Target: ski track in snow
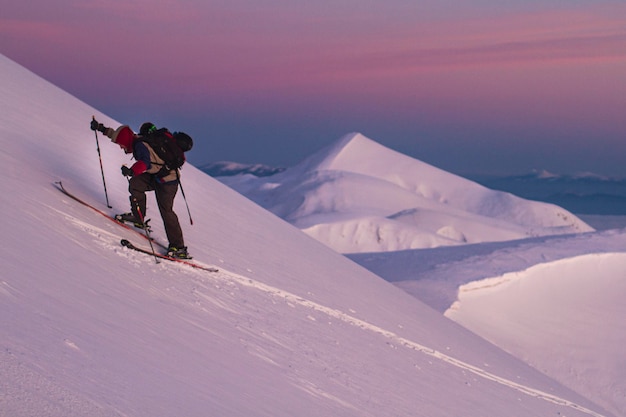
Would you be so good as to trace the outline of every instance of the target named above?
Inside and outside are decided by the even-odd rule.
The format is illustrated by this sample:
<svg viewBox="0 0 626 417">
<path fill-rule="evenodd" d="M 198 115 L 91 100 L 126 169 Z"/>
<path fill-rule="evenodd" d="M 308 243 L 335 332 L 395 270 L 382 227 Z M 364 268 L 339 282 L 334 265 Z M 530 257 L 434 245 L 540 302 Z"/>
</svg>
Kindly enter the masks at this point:
<svg viewBox="0 0 626 417">
<path fill-rule="evenodd" d="M 583 412 L 595 417 L 602 417 L 602 415 L 565 399 L 550 394 L 509 380 L 498 376 L 485 370 L 403 337 L 395 333 L 357 318 L 337 309 L 330 308 L 286 291 L 270 286 L 241 275 L 229 273 L 225 273 L 224 278 L 233 280 L 242 285 L 253 288 L 266 293 L 317 311 L 356 327 L 378 334 L 388 339 L 395 344 L 411 349 L 475 374 L 483 378 L 516 390 L 527 395 L 541 399 L 555 404 L 569 407 L 578 411 Z"/>
<path fill-rule="evenodd" d="M 387 339 L 390 343 L 416 351 L 458 368 L 472 373 L 482 378 L 510 388 L 529 396 L 562 406 L 565 406 L 594 417 L 605 417 L 600 414 L 568 400 L 496 375 L 483 369 L 411 340 L 404 338 L 396 333 L 357 318 L 340 310 L 328 307 L 308 299 L 273 286 L 265 284 L 250 277 L 227 271 L 220 267 L 218 272 L 211 272 L 195 269 L 190 266 L 171 263 L 173 268 L 183 268 L 188 272 L 212 278 L 215 282 L 221 282 L 230 285 L 236 284 L 257 290 L 273 297 L 281 298 L 288 303 L 292 303 L 319 312 L 348 324 L 379 335 Z M 130 259 L 135 258 L 133 262 L 147 262 L 152 259 L 143 254 L 137 254 L 133 251 L 123 248 L 119 245 L 120 235 L 110 232 L 55 209 L 78 228 L 82 229 L 96 238 L 99 243 Z M 205 264 L 195 261 L 194 262 L 204 266 Z M 103 238 L 109 241 L 103 243 Z M 163 263 L 160 265 L 169 265 L 169 263 Z M 140 261 L 140 257 L 146 260 Z"/>
</svg>

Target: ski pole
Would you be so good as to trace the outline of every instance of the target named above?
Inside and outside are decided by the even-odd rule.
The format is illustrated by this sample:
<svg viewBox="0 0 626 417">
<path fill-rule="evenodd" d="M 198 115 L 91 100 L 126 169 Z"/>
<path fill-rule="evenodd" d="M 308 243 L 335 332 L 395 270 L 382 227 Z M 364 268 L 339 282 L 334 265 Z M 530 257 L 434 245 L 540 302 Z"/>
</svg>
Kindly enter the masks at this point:
<svg viewBox="0 0 626 417">
<path fill-rule="evenodd" d="M 137 200 L 133 198 L 134 203 L 145 233 L 151 249 L 153 255 L 156 263 L 159 264 L 160 262 L 156 254 L 148 228 L 148 227 L 145 221 L 144 222 L 144 217 Z"/>
<path fill-rule="evenodd" d="M 112 208 L 112 207 L 109 203 L 108 195 L 106 185 L 103 167 L 103 165 L 100 148 L 99 145 L 99 141 L 97 133 L 98 132 L 94 130 L 95 137 L 97 146 L 97 150 L 99 158 L 100 165 L 105 194 L 106 204 L 108 208 Z M 95 116 L 92 116 L 92 117 L 95 122 Z"/>
<path fill-rule="evenodd" d="M 180 177 L 178 169 L 177 168 L 176 173 L 177 178 L 181 191 L 181 193 L 185 202 L 188 213 L 190 224 L 193 225 L 193 221 L 191 216 L 189 207 L 184 191 L 182 184 L 180 180 Z"/>
</svg>

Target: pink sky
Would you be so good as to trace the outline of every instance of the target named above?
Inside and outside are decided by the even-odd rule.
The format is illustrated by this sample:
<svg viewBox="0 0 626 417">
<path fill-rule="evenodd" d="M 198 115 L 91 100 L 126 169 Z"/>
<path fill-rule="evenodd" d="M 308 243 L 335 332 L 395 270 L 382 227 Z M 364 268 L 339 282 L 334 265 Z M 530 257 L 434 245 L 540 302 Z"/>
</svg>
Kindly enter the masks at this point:
<svg viewBox="0 0 626 417">
<path fill-rule="evenodd" d="M 626 104 L 626 4 L 621 1 L 571 1 L 562 6 L 551 6 L 537 0 L 506 7 L 495 1 L 462 2 L 449 0 L 426 2 L 400 1 L 363 3 L 355 0 L 305 2 L 271 1 L 49 1 L 35 0 L 27 3 L 3 5 L 0 20 L 0 52 L 119 120 L 137 123 L 147 117 L 160 117 L 163 123 L 186 122 L 193 134 L 209 120 L 219 133 L 212 147 L 213 154 L 203 161 L 202 150 L 193 157 L 199 162 L 221 159 L 290 164 L 342 134 L 356 130 L 400 151 L 451 170 L 472 171 L 465 154 L 454 157 L 454 149 L 479 145 L 524 156 L 526 162 L 515 169 L 550 168 L 555 171 L 595 170 L 577 159 L 595 149 L 617 147 L 626 156 L 624 111 Z M 552 162 L 541 155 L 568 144 L 577 145 L 553 167 L 532 165 Z M 612 151 L 613 174 L 626 175 L 626 166 Z M 266 155 L 259 155 L 257 147 L 244 145 L 266 141 Z M 291 153 L 279 156 L 288 140 Z M 300 149 L 291 143 L 300 139 Z M 536 152 L 526 148 L 541 145 Z"/>
</svg>

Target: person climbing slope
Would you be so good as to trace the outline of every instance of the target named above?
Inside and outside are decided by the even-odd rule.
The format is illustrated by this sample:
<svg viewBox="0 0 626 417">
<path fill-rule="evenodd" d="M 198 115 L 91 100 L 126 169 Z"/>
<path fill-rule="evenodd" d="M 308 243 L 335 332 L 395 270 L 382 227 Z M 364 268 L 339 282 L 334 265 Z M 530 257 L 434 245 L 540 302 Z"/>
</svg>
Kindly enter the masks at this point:
<svg viewBox="0 0 626 417">
<path fill-rule="evenodd" d="M 114 129 L 105 126 L 94 118 L 91 122 L 90 129 L 101 132 L 108 137 L 115 143 L 127 154 L 132 154 L 135 160 L 134 164 L 130 167 L 125 165 L 121 167 L 121 173 L 129 179 L 130 207 L 130 212 L 115 215 L 119 221 L 132 223 L 138 227 L 146 227 L 146 191 L 154 191 L 158 207 L 169 243 L 167 252 L 168 256 L 183 259 L 192 259 L 184 242 L 183 233 L 177 215 L 173 210 L 174 200 L 179 187 L 180 174 L 177 169 L 170 169 L 149 143 L 151 139 L 156 139 L 156 135 L 172 135 L 166 128 L 158 129 L 152 122 L 143 123 L 140 128 L 139 134 L 135 134 L 127 124 Z"/>
</svg>

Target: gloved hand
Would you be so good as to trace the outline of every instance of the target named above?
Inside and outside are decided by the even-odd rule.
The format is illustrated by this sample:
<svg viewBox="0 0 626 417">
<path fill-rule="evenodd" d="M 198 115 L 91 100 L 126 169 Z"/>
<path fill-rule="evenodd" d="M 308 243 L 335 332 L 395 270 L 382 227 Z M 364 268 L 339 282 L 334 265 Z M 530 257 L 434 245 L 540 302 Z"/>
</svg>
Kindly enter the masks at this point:
<svg viewBox="0 0 626 417">
<path fill-rule="evenodd" d="M 90 126 L 91 130 L 98 131 L 102 132 L 103 134 L 105 132 L 106 128 L 103 124 L 98 122 L 94 119 L 93 119 L 90 124 Z"/>
<path fill-rule="evenodd" d="M 134 174 L 131 168 L 130 168 L 125 165 L 121 167 L 121 171 L 123 175 L 128 177 L 132 177 Z"/>
</svg>

